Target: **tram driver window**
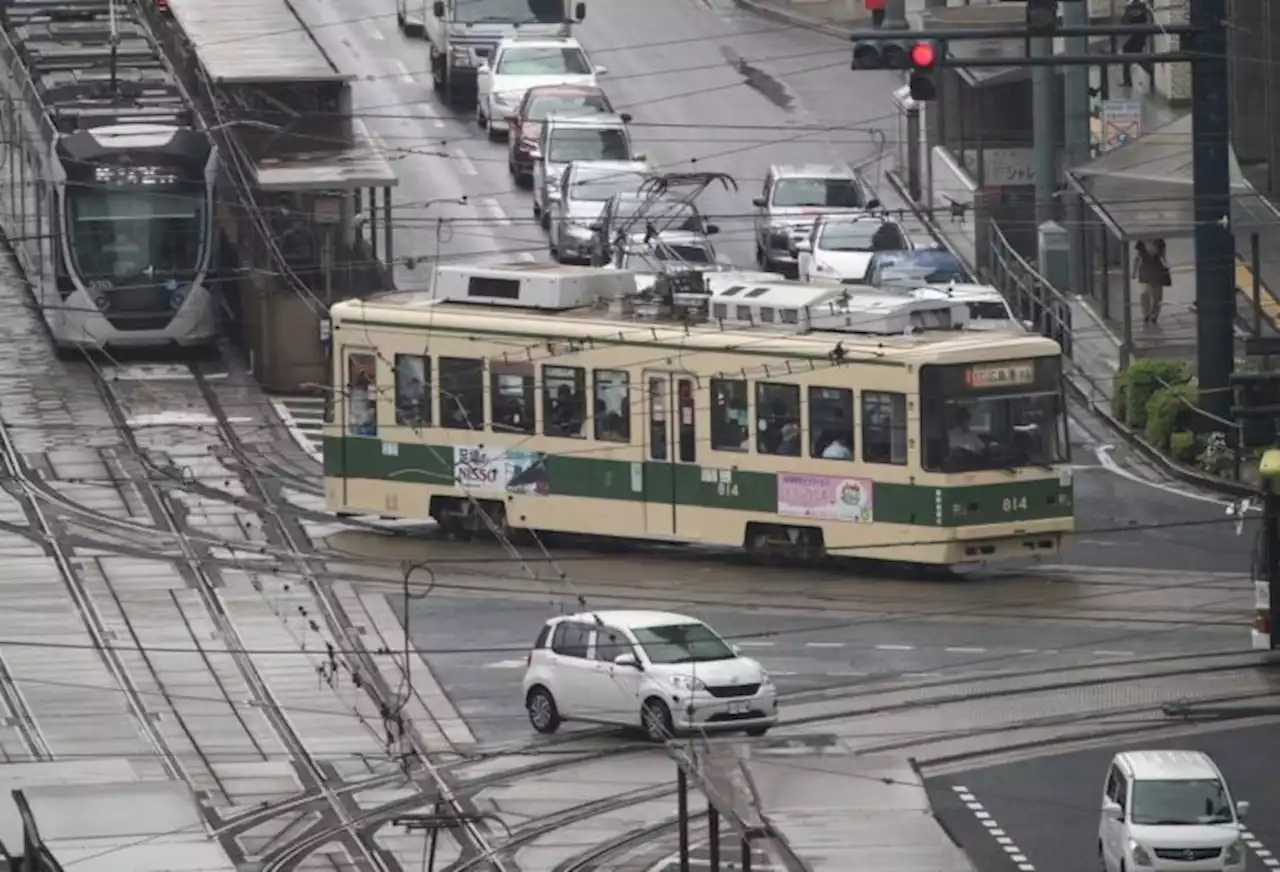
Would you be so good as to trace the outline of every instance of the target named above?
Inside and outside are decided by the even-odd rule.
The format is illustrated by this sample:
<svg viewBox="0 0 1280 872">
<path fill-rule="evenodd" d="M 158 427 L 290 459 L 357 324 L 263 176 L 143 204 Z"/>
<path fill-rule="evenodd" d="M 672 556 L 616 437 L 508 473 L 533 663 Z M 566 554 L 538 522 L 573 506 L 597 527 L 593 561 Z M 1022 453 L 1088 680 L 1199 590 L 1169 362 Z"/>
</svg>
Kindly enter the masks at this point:
<svg viewBox="0 0 1280 872">
<path fill-rule="evenodd" d="M 794 385 L 761 382 L 756 385 L 757 449 L 759 453 L 786 456 L 799 456 L 801 452 L 800 403 L 800 386 Z"/>
<path fill-rule="evenodd" d="M 348 433 L 353 436 L 374 437 L 378 436 L 377 413 L 376 358 L 373 354 L 361 353 L 353 353 L 348 355 L 347 400 L 347 425 Z"/>
<path fill-rule="evenodd" d="M 544 386 L 544 435 L 566 438 L 585 438 L 585 425 L 587 416 L 585 370 L 579 367 L 544 366 L 542 370 Z"/>
<path fill-rule="evenodd" d="M 748 399 L 748 388 L 746 380 L 714 379 L 710 381 L 711 410 L 711 446 L 713 450 L 744 452 L 749 450 L 750 438 Z"/>
<path fill-rule="evenodd" d="M 394 364 L 395 412 L 397 425 L 413 427 L 430 426 L 432 422 L 431 385 L 431 359 L 421 355 L 396 354 Z"/>
<path fill-rule="evenodd" d="M 810 387 L 808 394 L 809 403 L 810 457 L 835 460 L 850 460 L 854 459 L 853 390 L 822 387 Z"/>
<path fill-rule="evenodd" d="M 629 373 L 622 371 L 597 370 L 593 372 L 594 388 L 594 435 L 597 440 L 624 443 L 629 443 L 631 438 L 630 430 L 631 416 L 629 389 Z"/>
<path fill-rule="evenodd" d="M 906 397 L 900 393 L 874 392 L 862 392 L 862 454 L 864 462 L 898 465 L 907 465 L 907 430 Z"/>
<path fill-rule="evenodd" d="M 492 430 L 496 432 L 531 434 L 535 432 L 536 412 L 536 390 L 531 366 L 522 367 L 503 367 L 492 373 L 490 389 Z"/>
<path fill-rule="evenodd" d="M 443 428 L 466 430 L 482 430 L 485 426 L 484 399 L 484 362 L 476 359 L 441 357 L 439 364 L 440 422 Z"/>
</svg>

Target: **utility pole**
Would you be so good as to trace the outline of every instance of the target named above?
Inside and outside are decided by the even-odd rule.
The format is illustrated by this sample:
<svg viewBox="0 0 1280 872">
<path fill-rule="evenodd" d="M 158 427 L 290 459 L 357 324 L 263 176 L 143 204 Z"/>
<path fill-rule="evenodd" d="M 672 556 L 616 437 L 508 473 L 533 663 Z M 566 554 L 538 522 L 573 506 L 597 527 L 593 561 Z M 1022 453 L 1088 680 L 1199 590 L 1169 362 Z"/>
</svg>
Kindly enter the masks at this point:
<svg viewBox="0 0 1280 872">
<path fill-rule="evenodd" d="M 886 13 L 882 29 L 889 30 L 905 30 L 909 27 L 906 15 L 906 0 L 887 0 Z"/>
<path fill-rule="evenodd" d="M 1190 21 L 1192 28 L 1192 117 L 1196 284 L 1199 405 L 1211 415 L 1227 418 L 1232 404 L 1228 383 L 1234 366 L 1234 341 L 1232 315 L 1234 309 L 1236 252 L 1231 223 L 1230 172 L 1230 122 L 1226 28 L 1227 8 L 1226 0 L 1191 0 Z"/>
<path fill-rule="evenodd" d="M 1089 67 L 1067 67 L 1064 72 L 1064 102 L 1063 125 L 1065 152 L 1065 170 L 1073 169 L 1090 161 Z M 1066 206 L 1063 223 L 1067 232 L 1069 244 L 1068 289 L 1071 293 L 1080 293 L 1085 286 L 1085 235 L 1081 225 L 1082 213 L 1079 195 L 1071 191 L 1065 201 Z M 1088 3 L 1067 3 L 1062 5 L 1064 27 L 1084 27 L 1088 25 Z M 1065 39 L 1066 54 L 1084 55 L 1088 49 L 1087 37 L 1073 36 Z M 1104 76 L 1108 68 L 1102 67 Z"/>
<path fill-rule="evenodd" d="M 1057 172 L 1055 124 L 1055 68 L 1041 65 L 1032 68 L 1033 130 L 1034 150 L 1035 206 L 1037 228 L 1055 219 Z M 1053 38 L 1037 36 L 1030 39 L 1032 57 L 1048 58 L 1053 56 Z"/>
</svg>

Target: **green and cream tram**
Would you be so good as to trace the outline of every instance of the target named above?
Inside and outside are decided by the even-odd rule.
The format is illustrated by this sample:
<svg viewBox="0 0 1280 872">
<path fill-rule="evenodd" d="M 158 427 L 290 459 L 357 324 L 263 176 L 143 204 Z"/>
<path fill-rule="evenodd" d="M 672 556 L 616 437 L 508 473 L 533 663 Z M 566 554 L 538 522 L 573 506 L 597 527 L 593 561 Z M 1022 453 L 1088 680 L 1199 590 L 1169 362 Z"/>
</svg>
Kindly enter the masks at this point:
<svg viewBox="0 0 1280 872">
<path fill-rule="evenodd" d="M 965 331 L 965 306 L 820 283 L 751 280 L 707 294 L 636 294 L 631 274 L 589 268 L 519 264 L 439 268 L 434 299 L 408 295 L 339 303 L 332 308 L 333 398 L 324 444 L 327 503 L 336 513 L 434 519 L 448 531 L 479 532 L 491 526 L 603 536 L 945 565 L 1056 555 L 1075 524 L 1059 346 L 1050 340 L 1019 332 Z"/>
</svg>

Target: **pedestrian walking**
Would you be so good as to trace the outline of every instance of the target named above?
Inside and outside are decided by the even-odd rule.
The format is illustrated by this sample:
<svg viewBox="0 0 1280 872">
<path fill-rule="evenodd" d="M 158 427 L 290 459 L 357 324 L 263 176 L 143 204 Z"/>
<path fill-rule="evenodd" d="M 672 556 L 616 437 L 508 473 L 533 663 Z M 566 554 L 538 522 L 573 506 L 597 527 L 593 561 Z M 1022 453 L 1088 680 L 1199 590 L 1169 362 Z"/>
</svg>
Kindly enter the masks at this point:
<svg viewBox="0 0 1280 872">
<path fill-rule="evenodd" d="M 1167 260 L 1167 246 L 1164 240 L 1158 239 L 1151 242 L 1138 241 L 1135 246 L 1134 276 L 1142 286 L 1141 301 L 1144 323 L 1153 325 L 1158 323 L 1163 301 L 1164 288 L 1171 284 L 1171 275 Z"/>
</svg>

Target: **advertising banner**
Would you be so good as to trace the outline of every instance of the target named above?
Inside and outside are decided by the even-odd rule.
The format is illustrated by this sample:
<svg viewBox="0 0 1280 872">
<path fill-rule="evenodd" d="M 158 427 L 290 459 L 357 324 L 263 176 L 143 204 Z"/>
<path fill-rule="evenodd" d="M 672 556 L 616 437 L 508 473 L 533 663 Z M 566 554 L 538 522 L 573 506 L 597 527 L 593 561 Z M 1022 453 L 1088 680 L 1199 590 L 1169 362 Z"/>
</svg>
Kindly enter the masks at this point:
<svg viewBox="0 0 1280 872">
<path fill-rule="evenodd" d="M 778 474 L 777 479 L 777 510 L 779 515 L 870 524 L 873 520 L 873 483 L 870 479 L 784 474 Z"/>
<path fill-rule="evenodd" d="M 480 446 L 456 446 L 454 450 L 454 477 L 456 486 L 478 493 L 549 495 L 549 482 L 545 453 L 514 450 L 508 451 Z"/>
</svg>

